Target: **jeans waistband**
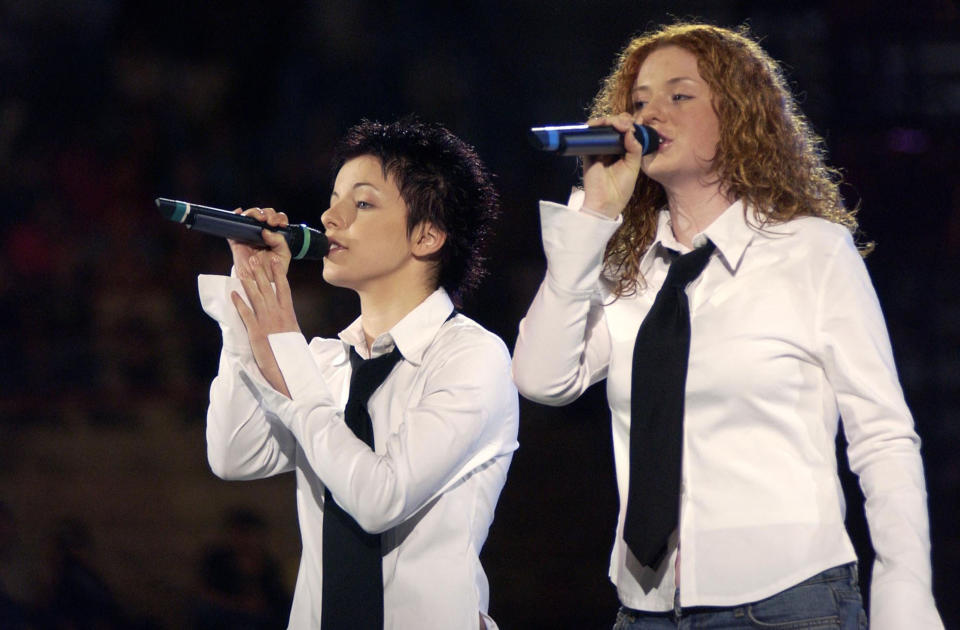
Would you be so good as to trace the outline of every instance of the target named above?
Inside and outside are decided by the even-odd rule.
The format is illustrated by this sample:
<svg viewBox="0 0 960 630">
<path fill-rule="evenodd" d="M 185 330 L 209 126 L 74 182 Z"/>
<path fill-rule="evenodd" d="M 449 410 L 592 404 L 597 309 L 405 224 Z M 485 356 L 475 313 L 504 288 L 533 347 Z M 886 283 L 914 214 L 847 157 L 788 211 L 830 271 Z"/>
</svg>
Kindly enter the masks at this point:
<svg viewBox="0 0 960 630">
<path fill-rule="evenodd" d="M 852 585 L 858 585 L 858 570 L 856 561 L 834 567 L 821 572 L 784 590 L 801 586 L 829 582 L 849 580 Z M 676 610 L 656 612 L 637 610 L 621 605 L 620 609 L 629 614 L 643 616 L 657 616 L 672 617 L 676 614 Z M 684 613 L 690 613 L 714 611 L 724 608 L 736 608 L 736 606 L 705 606 L 683 607 L 678 609 Z M 751 602 L 745 602 L 739 605 L 745 605 Z"/>
<path fill-rule="evenodd" d="M 850 580 L 853 585 L 858 585 L 859 579 L 857 563 L 853 562 L 844 565 L 840 565 L 826 570 L 811 577 L 797 584 L 796 586 L 828 582 Z"/>
</svg>

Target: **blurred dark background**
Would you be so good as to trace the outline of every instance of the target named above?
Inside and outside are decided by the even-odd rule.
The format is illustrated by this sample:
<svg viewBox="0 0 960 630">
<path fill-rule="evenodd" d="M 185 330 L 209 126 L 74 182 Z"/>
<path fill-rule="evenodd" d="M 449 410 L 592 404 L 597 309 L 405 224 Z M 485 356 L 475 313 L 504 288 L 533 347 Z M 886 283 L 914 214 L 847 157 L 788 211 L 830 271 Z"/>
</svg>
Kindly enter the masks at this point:
<svg viewBox="0 0 960 630">
<path fill-rule="evenodd" d="M 831 163 L 845 170 L 847 203 L 861 205 L 861 226 L 878 247 L 867 261 L 886 315 L 902 382 L 922 437 L 930 501 L 935 593 L 947 627 L 960 625 L 960 535 L 957 528 L 960 350 L 960 10 L 953 0 L 801 2 L 586 1 L 449 3 L 424 1 L 124 2 L 117 0 L 0 0 L 0 626 L 40 628 L 270 628 L 295 578 L 299 545 L 291 476 L 250 483 L 219 482 L 205 466 L 204 411 L 219 349 L 219 331 L 198 306 L 195 275 L 229 270 L 227 244 L 161 220 L 152 202 L 159 195 L 222 207 L 272 206 L 316 227 L 329 197 L 329 154 L 336 137 L 363 117 L 391 120 L 408 113 L 442 123 L 476 146 L 498 178 L 505 211 L 493 246 L 491 276 L 465 311 L 514 345 L 516 327 L 544 272 L 536 200 L 562 200 L 578 178 L 573 160 L 533 153 L 525 141 L 528 126 L 579 121 L 616 55 L 632 34 L 676 17 L 696 17 L 731 27 L 747 21 L 769 52 L 783 63 L 802 107 L 829 146 Z M 491 583 L 491 612 L 503 628 L 610 628 L 617 598 L 605 575 L 616 512 L 608 417 L 599 387 L 574 404 L 559 410 L 523 403 L 520 445 L 483 557 Z M 359 307 L 351 294 L 322 285 L 317 264 L 300 263 L 291 270 L 301 325 L 309 335 L 331 335 L 351 321 Z M 870 548 L 855 480 L 846 475 L 848 524 L 869 578 Z"/>
</svg>

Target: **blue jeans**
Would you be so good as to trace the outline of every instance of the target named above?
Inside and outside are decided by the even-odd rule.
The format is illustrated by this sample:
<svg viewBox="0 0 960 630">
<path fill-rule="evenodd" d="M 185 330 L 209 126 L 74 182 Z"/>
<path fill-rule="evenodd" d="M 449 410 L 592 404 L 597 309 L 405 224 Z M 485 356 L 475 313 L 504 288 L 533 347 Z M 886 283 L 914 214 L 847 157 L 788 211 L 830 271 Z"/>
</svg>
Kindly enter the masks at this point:
<svg viewBox="0 0 960 630">
<path fill-rule="evenodd" d="M 849 564 L 827 570 L 769 598 L 753 603 L 730 607 L 698 607 L 681 609 L 678 616 L 675 611 L 654 613 L 633 610 L 621 607 L 613 630 L 735 630 L 756 629 L 779 630 L 865 630 L 868 626 L 859 589 L 856 564 Z"/>
</svg>

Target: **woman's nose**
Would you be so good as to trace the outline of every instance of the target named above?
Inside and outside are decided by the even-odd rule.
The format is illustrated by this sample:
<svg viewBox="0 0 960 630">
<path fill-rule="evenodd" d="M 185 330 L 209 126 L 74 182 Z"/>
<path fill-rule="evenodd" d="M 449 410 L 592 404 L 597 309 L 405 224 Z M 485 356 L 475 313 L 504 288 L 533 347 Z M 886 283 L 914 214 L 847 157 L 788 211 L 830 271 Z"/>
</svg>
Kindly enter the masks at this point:
<svg viewBox="0 0 960 630">
<path fill-rule="evenodd" d="M 331 205 L 327 210 L 322 213 L 320 219 L 323 226 L 326 231 L 336 226 L 336 222 L 333 211 L 333 206 Z"/>
<path fill-rule="evenodd" d="M 648 124 L 653 121 L 661 121 L 662 119 L 663 112 L 660 100 L 656 97 L 649 100 L 637 113 L 637 119 L 640 124 Z"/>
<path fill-rule="evenodd" d="M 336 202 L 332 202 L 330 206 L 321 216 L 321 222 L 326 230 L 335 229 L 342 229 L 348 226 L 350 222 L 348 200 L 341 200 Z"/>
</svg>

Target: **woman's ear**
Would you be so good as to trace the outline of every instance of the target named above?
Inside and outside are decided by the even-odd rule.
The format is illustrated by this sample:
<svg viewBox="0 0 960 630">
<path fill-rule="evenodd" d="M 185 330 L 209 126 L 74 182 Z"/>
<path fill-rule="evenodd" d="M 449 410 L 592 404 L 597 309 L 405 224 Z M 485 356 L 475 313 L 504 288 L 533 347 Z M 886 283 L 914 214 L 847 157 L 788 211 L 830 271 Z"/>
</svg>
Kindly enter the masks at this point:
<svg viewBox="0 0 960 630">
<path fill-rule="evenodd" d="M 413 254 L 418 257 L 429 257 L 440 251 L 446 240 L 446 233 L 431 222 L 423 222 L 414 229 L 412 237 L 412 246 Z"/>
</svg>

